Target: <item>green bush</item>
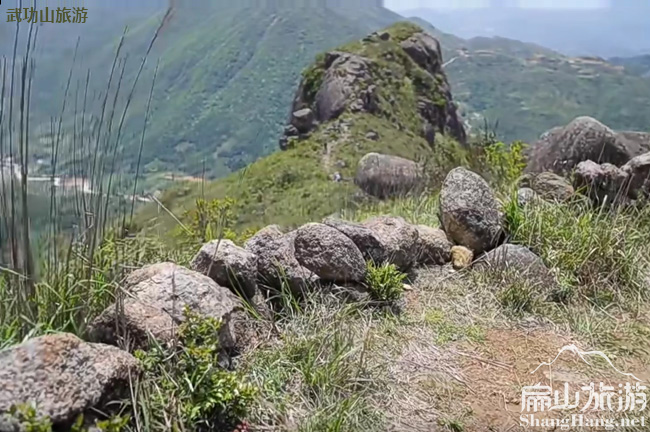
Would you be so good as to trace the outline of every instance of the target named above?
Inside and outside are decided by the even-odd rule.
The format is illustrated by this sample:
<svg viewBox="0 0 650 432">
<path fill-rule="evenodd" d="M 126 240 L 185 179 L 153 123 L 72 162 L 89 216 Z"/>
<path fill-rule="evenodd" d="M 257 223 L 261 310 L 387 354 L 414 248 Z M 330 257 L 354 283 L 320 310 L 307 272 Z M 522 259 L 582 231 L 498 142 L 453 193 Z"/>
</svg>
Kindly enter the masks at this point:
<svg viewBox="0 0 650 432">
<path fill-rule="evenodd" d="M 516 141 L 508 146 L 502 142 L 495 142 L 484 147 L 484 151 L 483 158 L 487 172 L 485 173 L 489 180 L 498 190 L 508 192 L 521 176 L 526 165 L 526 160 L 524 154 L 526 146 L 523 142 Z"/>
<path fill-rule="evenodd" d="M 139 403 L 146 404 L 146 408 L 138 411 L 148 413 L 149 417 L 146 422 L 156 425 L 151 429 L 162 430 L 171 423 L 174 430 L 218 431 L 231 430 L 244 419 L 257 394 L 257 389 L 246 382 L 240 374 L 226 370 L 219 366 L 220 349 L 218 336 L 221 322 L 214 319 L 200 317 L 185 310 L 185 322 L 179 327 L 179 345 L 169 348 L 155 347 L 148 352 L 139 351 L 135 354 L 142 362 L 146 374 Z"/>
<path fill-rule="evenodd" d="M 400 299 L 403 294 L 403 282 L 407 275 L 400 272 L 394 264 L 384 264 L 379 266 L 370 260 L 367 264 L 366 281 L 368 287 L 374 299 L 380 301 L 394 301 Z"/>
</svg>

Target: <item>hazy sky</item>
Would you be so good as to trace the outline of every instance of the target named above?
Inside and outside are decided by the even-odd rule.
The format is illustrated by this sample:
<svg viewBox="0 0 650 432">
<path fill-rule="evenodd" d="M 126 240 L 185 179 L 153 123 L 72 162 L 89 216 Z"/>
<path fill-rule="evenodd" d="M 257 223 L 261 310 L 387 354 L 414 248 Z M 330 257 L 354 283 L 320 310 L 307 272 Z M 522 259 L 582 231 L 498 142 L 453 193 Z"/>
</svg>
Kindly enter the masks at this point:
<svg viewBox="0 0 650 432">
<path fill-rule="evenodd" d="M 387 7 L 396 11 L 413 9 L 418 8 L 433 8 L 438 9 L 461 8 L 469 8 L 484 7 L 489 5 L 490 0 L 385 0 Z M 517 3 L 522 7 L 551 8 L 568 8 L 572 9 L 579 8 L 596 8 L 608 6 L 609 0 L 518 0 Z M 645 1 L 643 0 L 634 0 L 637 1 Z"/>
</svg>

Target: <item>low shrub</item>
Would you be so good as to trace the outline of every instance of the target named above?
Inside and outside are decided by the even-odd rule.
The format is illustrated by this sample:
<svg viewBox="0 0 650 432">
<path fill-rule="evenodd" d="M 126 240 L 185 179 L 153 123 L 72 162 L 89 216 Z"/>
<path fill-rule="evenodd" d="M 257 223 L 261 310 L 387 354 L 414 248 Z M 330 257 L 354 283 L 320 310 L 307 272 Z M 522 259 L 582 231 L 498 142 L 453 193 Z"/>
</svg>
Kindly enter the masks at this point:
<svg viewBox="0 0 650 432">
<path fill-rule="evenodd" d="M 367 263 L 366 282 L 368 287 L 374 299 L 380 301 L 394 301 L 400 299 L 403 294 L 403 282 L 407 275 L 400 272 L 395 265 L 391 264 L 376 265 L 374 262 L 370 261 Z"/>
</svg>

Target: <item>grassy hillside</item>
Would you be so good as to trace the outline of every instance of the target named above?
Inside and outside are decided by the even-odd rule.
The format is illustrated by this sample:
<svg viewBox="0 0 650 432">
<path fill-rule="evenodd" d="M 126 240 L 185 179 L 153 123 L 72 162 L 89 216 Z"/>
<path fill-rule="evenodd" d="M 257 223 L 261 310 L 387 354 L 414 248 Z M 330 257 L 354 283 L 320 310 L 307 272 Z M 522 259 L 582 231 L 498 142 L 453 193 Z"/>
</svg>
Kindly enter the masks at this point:
<svg viewBox="0 0 650 432">
<path fill-rule="evenodd" d="M 352 181 L 359 158 L 372 151 L 396 155 L 413 159 L 428 160 L 434 172 L 434 180 L 438 180 L 446 174 L 447 168 L 462 161 L 465 153 L 456 142 L 446 136 L 438 135 L 434 149 L 421 137 L 422 123 L 417 112 L 415 82 L 416 76 L 424 73 L 399 47 L 399 42 L 422 30 L 413 24 L 401 23 L 387 29 L 392 36 L 390 41 L 375 40 L 354 42 L 336 49 L 362 55 L 374 61 L 382 62 L 386 54 L 393 53 L 394 62 L 390 64 L 393 79 L 389 81 L 375 81 L 385 99 L 381 99 L 381 105 L 377 115 L 347 111 L 339 118 L 318 128 L 308 139 L 297 142 L 292 148 L 263 158 L 243 170 L 224 179 L 202 184 L 189 182 L 172 188 L 165 192 L 161 199 L 162 204 L 177 216 L 193 209 L 197 198 L 214 199 L 233 198 L 236 202 L 234 213 L 238 227 L 248 227 L 274 223 L 293 225 L 326 216 L 345 207 L 354 206 L 354 193 L 356 189 Z M 140 212 L 138 220 L 141 225 L 157 226 L 164 233 L 177 223 L 167 213 L 152 205 Z M 337 170 L 343 176 L 344 182 L 334 182 L 331 177 Z M 321 65 L 317 63 L 304 73 L 312 77 Z M 376 140 L 367 137 L 368 132 L 374 132 L 380 137 Z M 394 104 L 389 103 L 390 95 Z"/>
<path fill-rule="evenodd" d="M 301 71 L 317 53 L 395 22 L 400 17 L 386 9 L 352 2 L 341 5 L 329 0 L 259 2 L 201 1 L 192 2 L 176 1 L 171 17 L 162 29 L 136 89 L 122 134 L 122 172 L 135 173 L 143 121 L 154 69 L 159 64 L 150 122 L 141 159 L 145 174 L 150 178 L 171 172 L 193 175 L 222 176 L 239 169 L 276 149 L 277 139 L 287 115 Z M 102 94 L 106 89 L 121 30 L 111 19 L 111 30 L 102 31 L 100 36 L 88 37 L 83 33 L 68 100 L 66 133 L 71 134 L 75 98 L 81 111 L 87 71 L 91 70 L 89 96 L 90 114 L 100 118 Z M 44 40 L 40 52 L 44 73 L 38 74 L 34 89 L 34 123 L 49 131 L 50 117 L 59 115 L 63 92 L 74 52 L 74 38 L 65 33 L 66 44 Z M 142 12 L 135 18 L 118 21 L 130 25 L 113 78 L 113 92 L 116 88 L 125 61 L 115 119 L 115 127 L 147 47 L 165 12 L 159 6 L 154 14 Z M 37 150 L 39 157 L 47 160 L 52 152 L 46 146 Z M 60 166 L 65 167 L 66 157 L 73 151 L 64 151 Z"/>
</svg>

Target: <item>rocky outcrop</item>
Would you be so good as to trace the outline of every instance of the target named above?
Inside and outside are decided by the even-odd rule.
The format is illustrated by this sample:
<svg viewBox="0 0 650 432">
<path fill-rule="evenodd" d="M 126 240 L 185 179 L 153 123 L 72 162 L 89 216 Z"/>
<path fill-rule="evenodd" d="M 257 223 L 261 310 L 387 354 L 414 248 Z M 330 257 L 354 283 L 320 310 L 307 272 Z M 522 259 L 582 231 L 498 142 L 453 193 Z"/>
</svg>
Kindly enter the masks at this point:
<svg viewBox="0 0 650 432">
<path fill-rule="evenodd" d="M 442 56 L 440 44 L 436 39 L 427 33 L 422 32 L 415 34 L 401 43 L 401 47 L 415 63 L 436 79 L 437 89 L 429 89 L 437 95 L 434 99 L 427 95 L 421 95 L 418 99 L 418 110 L 424 121 L 423 135 L 430 144 L 434 144 L 436 131 L 447 133 L 455 138 L 460 143 L 466 143 L 466 133 L 458 114 L 456 105 L 452 101 L 451 90 L 442 69 Z"/>
<path fill-rule="evenodd" d="M 449 237 L 458 245 L 464 246 L 472 250 L 477 255 L 490 250 L 498 245 L 503 234 L 503 223 L 499 205 L 494 193 L 485 180 L 478 175 L 464 168 L 460 167 L 449 172 L 444 182 L 440 195 L 440 218 L 443 228 Z"/>
<path fill-rule="evenodd" d="M 394 44 L 393 51 L 403 50 L 403 55 L 396 55 L 384 47 L 378 48 L 377 53 L 386 52 L 379 58 L 370 58 L 366 56 L 369 51 L 358 53 L 331 51 L 305 72 L 291 108 L 289 122 L 280 141 L 280 148 L 285 149 L 293 146 L 296 141 L 309 136 L 319 125 L 336 119 L 345 112 L 357 113 L 361 112 L 391 117 L 396 99 L 392 96 L 385 100 L 385 95 L 394 93 L 394 88 L 387 88 L 395 80 L 408 79 L 416 84 L 413 89 L 419 115 L 423 125 L 421 130 L 415 131 L 434 145 L 436 132 L 452 136 L 461 143 L 466 143 L 466 132 L 452 97 L 449 84 L 442 68 L 442 57 L 439 42 L 425 32 L 418 32 L 401 42 L 391 40 L 390 33 L 373 34 L 364 39 L 364 44 Z M 385 59 L 396 63 L 408 76 L 396 77 L 393 69 L 382 67 Z M 403 130 L 404 125 L 398 122 L 397 127 Z M 410 76 L 413 70 L 418 70 L 414 76 Z"/>
<path fill-rule="evenodd" d="M 242 295 L 249 299 L 255 296 L 257 289 L 257 255 L 237 246 L 231 240 L 215 240 L 204 245 L 193 259 L 190 266 L 194 270 L 211 278 L 218 284 L 229 288 L 234 292 Z"/>
<path fill-rule="evenodd" d="M 569 200 L 575 195 L 575 191 L 570 182 L 563 177 L 551 172 L 546 172 L 535 175 L 535 174 L 525 175 L 520 184 L 523 187 L 530 187 L 539 197 L 548 201 L 559 202 L 564 202 Z"/>
<path fill-rule="evenodd" d="M 536 173 L 548 171 L 563 175 L 570 173 L 580 162 L 591 160 L 597 163 L 610 163 L 616 165 L 623 165 L 634 156 L 633 149 L 628 148 L 625 141 L 619 135 L 609 128 L 591 117 L 578 117 L 565 127 L 555 128 L 545 133 L 539 141 L 532 146 L 528 153 L 528 161 L 527 172 Z"/>
<path fill-rule="evenodd" d="M 285 285 L 296 295 L 301 295 L 313 289 L 319 282 L 318 276 L 299 262 L 296 257 L 295 245 L 296 231 L 282 234 L 276 226 L 270 226 L 260 231 L 245 244 L 246 249 L 258 256 L 258 279 L 261 284 L 268 288 L 275 290 L 282 290 Z"/>
<path fill-rule="evenodd" d="M 115 397 L 125 396 L 119 390 L 129 389 L 129 384 L 136 379 L 139 367 L 137 361 L 131 354 L 109 345 L 87 343 L 72 334 L 54 334 L 36 338 L 0 352 L 0 415 L 5 414 L 15 405 L 34 405 L 38 418 L 47 417 L 55 425 L 62 427 L 70 426 L 77 416 L 93 408 L 102 408 L 102 404 L 111 401 Z"/>
<path fill-rule="evenodd" d="M 297 230 L 295 241 L 295 252 L 298 262 L 308 269 L 312 271 L 321 279 L 328 282 L 343 283 L 363 282 L 365 278 L 366 263 L 359 249 L 351 239 L 336 229 L 323 224 L 312 223 L 303 226 Z"/>
<path fill-rule="evenodd" d="M 403 196 L 420 191 L 426 184 L 426 180 L 423 169 L 415 162 L 399 157 L 386 155 L 375 153 L 369 153 L 362 158 L 359 162 L 355 179 L 355 184 L 366 193 L 370 195 L 381 199 L 397 197 Z"/>
<path fill-rule="evenodd" d="M 125 288 L 127 295 L 123 302 L 112 305 L 93 321 L 89 330 L 90 340 L 116 345 L 120 341 L 130 343 L 132 348 L 148 347 L 151 335 L 161 343 L 171 342 L 176 336 L 178 324 L 184 321 L 184 312 L 185 308 L 200 316 L 221 320 L 220 339 L 222 348 L 229 349 L 235 345 L 235 336 L 232 328 L 231 317 L 241 309 L 241 302 L 230 290 L 219 285 L 208 277 L 172 263 L 161 263 L 148 266 L 133 272 L 126 280 Z"/>
<path fill-rule="evenodd" d="M 443 230 L 423 225 L 417 225 L 416 228 L 418 231 L 418 240 L 417 244 L 418 254 L 417 260 L 418 264 L 429 265 L 443 265 L 451 261 L 451 252 L 452 244 L 447 237 Z"/>
</svg>

